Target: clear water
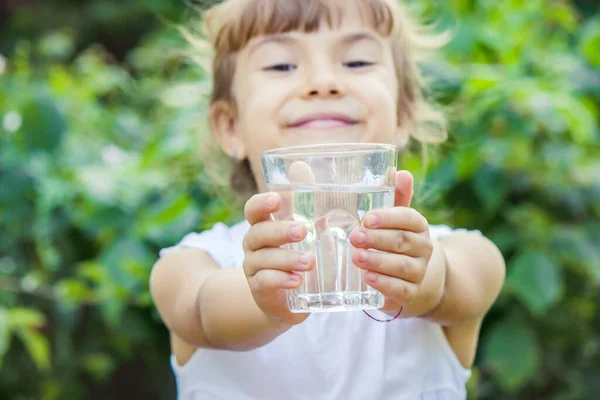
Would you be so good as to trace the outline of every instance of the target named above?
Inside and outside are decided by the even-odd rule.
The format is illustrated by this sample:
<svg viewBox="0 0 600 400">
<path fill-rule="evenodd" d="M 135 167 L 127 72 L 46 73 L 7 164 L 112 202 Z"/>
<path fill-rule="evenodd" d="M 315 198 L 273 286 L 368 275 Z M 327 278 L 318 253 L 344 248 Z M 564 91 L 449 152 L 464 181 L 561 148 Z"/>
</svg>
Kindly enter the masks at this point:
<svg viewBox="0 0 600 400">
<path fill-rule="evenodd" d="M 353 246 L 349 242 L 350 233 L 361 224 L 364 214 L 373 209 L 393 207 L 394 191 L 388 187 L 373 187 L 290 185 L 283 187 L 270 187 L 269 190 L 278 192 L 283 200 L 282 209 L 275 215 L 275 219 L 303 222 L 307 228 L 308 234 L 302 242 L 286 245 L 296 251 L 312 252 L 316 258 L 316 266 L 310 271 L 304 273 L 303 283 L 299 288 L 289 291 L 288 301 L 292 312 L 327 312 L 382 308 L 384 301 L 383 295 L 367 285 L 364 281 L 364 272 L 354 265 L 351 259 Z"/>
</svg>

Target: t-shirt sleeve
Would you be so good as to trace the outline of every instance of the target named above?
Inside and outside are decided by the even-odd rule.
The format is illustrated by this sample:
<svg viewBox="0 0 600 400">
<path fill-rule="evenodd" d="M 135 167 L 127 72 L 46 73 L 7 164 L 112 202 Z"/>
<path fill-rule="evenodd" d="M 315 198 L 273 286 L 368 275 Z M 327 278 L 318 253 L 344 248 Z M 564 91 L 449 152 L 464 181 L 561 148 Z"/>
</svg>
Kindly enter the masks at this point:
<svg viewBox="0 0 600 400">
<path fill-rule="evenodd" d="M 232 239 L 229 227 L 222 223 L 217 223 L 212 228 L 201 233 L 191 233 L 187 235 L 175 246 L 160 250 L 160 258 L 172 251 L 182 248 L 191 248 L 205 251 L 221 268 L 230 268 L 235 267 L 235 261 L 232 250 Z"/>
<path fill-rule="evenodd" d="M 481 234 L 481 232 L 477 230 L 455 229 L 445 225 L 430 225 L 429 230 L 430 228 L 430 237 L 433 239 L 439 239 L 450 235 L 455 233 L 466 232 Z"/>
</svg>

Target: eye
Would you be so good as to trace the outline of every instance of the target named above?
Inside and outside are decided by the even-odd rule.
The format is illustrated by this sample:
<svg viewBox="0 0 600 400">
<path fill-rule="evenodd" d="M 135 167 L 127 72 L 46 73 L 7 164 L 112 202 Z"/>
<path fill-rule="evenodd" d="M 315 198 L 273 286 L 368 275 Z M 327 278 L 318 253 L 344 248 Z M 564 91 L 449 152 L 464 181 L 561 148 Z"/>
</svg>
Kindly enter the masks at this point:
<svg viewBox="0 0 600 400">
<path fill-rule="evenodd" d="M 294 71 L 297 67 L 297 66 L 290 64 L 277 64 L 263 68 L 264 71 L 287 72 L 291 72 Z"/>
<path fill-rule="evenodd" d="M 345 67 L 352 68 L 363 68 L 368 67 L 374 65 L 374 63 L 372 62 L 360 60 L 355 60 L 357 61 L 353 61 L 347 62 L 343 64 Z"/>
</svg>

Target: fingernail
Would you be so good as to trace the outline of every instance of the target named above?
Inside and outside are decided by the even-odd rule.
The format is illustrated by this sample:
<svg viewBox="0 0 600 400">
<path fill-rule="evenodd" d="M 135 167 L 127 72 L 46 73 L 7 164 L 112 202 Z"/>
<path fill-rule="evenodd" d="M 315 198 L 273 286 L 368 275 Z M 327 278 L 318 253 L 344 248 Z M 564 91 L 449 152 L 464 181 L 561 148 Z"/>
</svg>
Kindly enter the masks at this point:
<svg viewBox="0 0 600 400">
<path fill-rule="evenodd" d="M 299 256 L 299 262 L 304 265 L 307 265 L 309 262 L 309 258 L 308 254 L 304 253 L 301 253 Z"/>
<path fill-rule="evenodd" d="M 365 280 L 369 283 L 375 283 L 377 280 L 377 276 L 376 274 L 372 272 L 369 272 L 365 274 Z"/>
<path fill-rule="evenodd" d="M 372 214 L 367 214 L 364 219 L 365 226 L 366 225 L 367 225 L 371 227 L 375 227 L 376 226 L 378 221 L 378 217 L 376 215 Z"/>
<path fill-rule="evenodd" d="M 267 206 L 271 208 L 272 207 L 275 205 L 276 200 L 275 195 L 272 194 L 268 196 L 266 200 L 267 204 Z"/>
<path fill-rule="evenodd" d="M 299 275 L 292 273 L 290 276 L 290 280 L 294 282 L 298 282 L 301 278 Z"/>
<path fill-rule="evenodd" d="M 302 236 L 301 234 L 302 232 L 302 227 L 299 225 L 294 225 L 291 229 L 291 231 L 290 232 L 293 240 L 300 240 Z"/>
<path fill-rule="evenodd" d="M 359 254 L 359 259 L 361 263 L 367 263 L 369 258 L 368 253 L 365 251 L 360 251 Z"/>
<path fill-rule="evenodd" d="M 367 237 L 366 233 L 363 232 L 359 232 L 357 239 L 358 244 L 365 244 L 367 241 Z"/>
</svg>

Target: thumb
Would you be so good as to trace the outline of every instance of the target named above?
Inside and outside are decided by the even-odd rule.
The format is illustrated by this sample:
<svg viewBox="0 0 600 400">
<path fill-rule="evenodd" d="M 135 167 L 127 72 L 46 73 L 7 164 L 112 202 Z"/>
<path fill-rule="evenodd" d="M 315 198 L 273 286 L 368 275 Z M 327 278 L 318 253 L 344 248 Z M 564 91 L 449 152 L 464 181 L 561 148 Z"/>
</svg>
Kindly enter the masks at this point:
<svg viewBox="0 0 600 400">
<path fill-rule="evenodd" d="M 413 195 L 413 189 L 414 179 L 411 173 L 407 171 L 403 170 L 396 173 L 395 182 L 395 198 L 394 207 L 409 207 L 411 203 Z"/>
</svg>

